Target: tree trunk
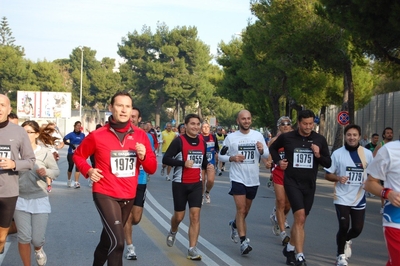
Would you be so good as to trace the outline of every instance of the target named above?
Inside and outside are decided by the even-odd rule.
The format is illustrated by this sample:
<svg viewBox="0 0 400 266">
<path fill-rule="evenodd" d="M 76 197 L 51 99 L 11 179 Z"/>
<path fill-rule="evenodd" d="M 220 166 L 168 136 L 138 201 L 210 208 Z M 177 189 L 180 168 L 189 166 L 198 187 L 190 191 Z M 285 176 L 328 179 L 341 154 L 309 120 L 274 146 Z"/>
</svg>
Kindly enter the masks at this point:
<svg viewBox="0 0 400 266">
<path fill-rule="evenodd" d="M 326 106 L 322 106 L 321 108 L 320 115 L 319 133 L 320 134 L 325 136 L 325 125 L 326 119 L 325 121 Z"/>
<path fill-rule="evenodd" d="M 347 60 L 346 62 L 345 60 L 344 73 L 343 85 L 344 84 L 343 102 L 342 106 L 341 111 L 348 111 L 349 113 L 349 123 L 354 123 L 354 87 L 352 79 L 352 65 L 350 60 Z M 334 151 L 343 145 L 343 126 L 339 125 L 336 132 L 335 136 L 335 140 L 332 148 L 332 152 Z"/>
<path fill-rule="evenodd" d="M 198 103 L 197 112 L 199 116 L 201 121 L 203 121 L 203 116 L 200 102 L 198 100 Z"/>
<path fill-rule="evenodd" d="M 160 121 L 162 106 L 164 102 L 164 98 L 160 98 L 156 101 L 155 116 L 155 121 L 156 125 L 160 126 L 160 127 L 163 131 L 164 127 L 164 126 L 160 124 Z"/>
<path fill-rule="evenodd" d="M 345 69 L 344 76 L 345 84 L 343 84 L 347 87 L 348 93 L 348 99 L 347 110 L 349 113 L 349 124 L 354 124 L 355 119 L 354 118 L 355 109 L 354 100 L 354 86 L 352 76 L 352 63 L 349 59 L 345 64 Z"/>
</svg>

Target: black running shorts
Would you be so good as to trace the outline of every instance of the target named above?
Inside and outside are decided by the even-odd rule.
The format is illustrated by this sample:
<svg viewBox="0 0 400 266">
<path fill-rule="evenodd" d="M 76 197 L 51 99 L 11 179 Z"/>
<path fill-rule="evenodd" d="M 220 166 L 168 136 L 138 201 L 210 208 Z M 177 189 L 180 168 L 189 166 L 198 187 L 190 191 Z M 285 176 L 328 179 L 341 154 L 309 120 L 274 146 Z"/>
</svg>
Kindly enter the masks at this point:
<svg viewBox="0 0 400 266">
<path fill-rule="evenodd" d="M 286 193 L 292 209 L 293 214 L 294 213 L 301 209 L 305 209 L 305 215 L 308 215 L 312 207 L 314 199 L 315 191 L 315 185 L 313 188 L 301 189 L 297 187 L 294 186 L 284 185 L 285 191 Z"/>
<path fill-rule="evenodd" d="M 202 181 L 199 182 L 186 184 L 187 183 L 172 182 L 172 189 L 174 205 L 174 210 L 178 212 L 181 211 L 185 211 L 187 202 L 189 204 L 189 208 L 196 207 L 201 208 L 202 202 Z"/>
</svg>

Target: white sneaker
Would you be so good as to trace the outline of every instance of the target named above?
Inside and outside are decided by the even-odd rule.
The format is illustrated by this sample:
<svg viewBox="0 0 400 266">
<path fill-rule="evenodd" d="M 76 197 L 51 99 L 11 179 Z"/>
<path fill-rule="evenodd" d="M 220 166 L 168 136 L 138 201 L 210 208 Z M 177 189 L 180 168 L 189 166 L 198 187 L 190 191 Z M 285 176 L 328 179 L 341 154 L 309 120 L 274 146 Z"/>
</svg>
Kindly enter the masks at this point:
<svg viewBox="0 0 400 266">
<path fill-rule="evenodd" d="M 67 186 L 70 187 L 72 187 L 72 180 L 68 180 L 67 182 Z"/>
<path fill-rule="evenodd" d="M 188 251 L 187 259 L 194 260 L 201 260 L 202 257 L 201 256 L 198 252 L 196 247 L 191 247 L 193 248 L 189 248 Z"/>
<path fill-rule="evenodd" d="M 231 239 L 234 243 L 238 243 L 239 241 L 239 236 L 237 230 L 238 229 L 233 227 L 234 220 L 230 220 L 232 221 L 229 221 L 229 225 L 231 229 L 230 235 Z"/>
<path fill-rule="evenodd" d="M 132 245 L 128 245 L 127 248 L 127 252 L 125 256 L 127 260 L 137 260 L 137 257 L 135 251 L 135 247 Z"/>
<path fill-rule="evenodd" d="M 203 199 L 204 203 L 209 204 L 211 203 L 210 195 L 206 193 L 205 193 L 203 197 Z"/>
<path fill-rule="evenodd" d="M 249 243 L 250 242 L 249 238 L 246 238 L 241 244 L 240 249 L 241 255 L 245 255 L 249 253 L 251 250 L 252 252 L 252 248 Z"/>
<path fill-rule="evenodd" d="M 176 238 L 176 236 L 177 232 L 173 233 L 170 231 L 167 236 L 166 242 L 169 247 L 172 247 L 174 245 Z"/>
<path fill-rule="evenodd" d="M 278 223 L 276 219 L 276 216 L 273 214 L 270 215 L 270 219 L 272 226 L 272 231 L 274 235 L 279 236 L 281 231 L 280 230 Z"/>
<path fill-rule="evenodd" d="M 42 266 L 46 265 L 47 259 L 47 257 L 43 249 L 43 248 L 42 246 L 39 250 L 35 250 L 35 258 L 37 262 L 38 266 Z"/>
<path fill-rule="evenodd" d="M 80 188 L 80 183 L 79 182 L 75 182 L 75 189 Z"/>
<path fill-rule="evenodd" d="M 170 177 L 167 175 L 166 177 L 166 181 L 171 181 Z"/>
<path fill-rule="evenodd" d="M 283 231 L 280 233 L 280 236 L 282 241 L 282 245 L 285 246 L 289 243 L 290 239 L 290 237 L 285 233 L 287 232 Z"/>
<path fill-rule="evenodd" d="M 286 219 L 285 221 L 285 229 L 290 229 L 290 225 L 288 223 Z"/>
<path fill-rule="evenodd" d="M 345 246 L 344 250 L 345 258 L 347 259 L 351 257 L 352 255 L 352 250 L 351 248 L 352 242 L 350 239 L 348 242 L 347 240 Z"/>
<path fill-rule="evenodd" d="M 341 255 L 337 256 L 336 262 L 336 266 L 347 266 L 348 264 L 345 257 L 345 254 L 339 254 Z"/>
</svg>

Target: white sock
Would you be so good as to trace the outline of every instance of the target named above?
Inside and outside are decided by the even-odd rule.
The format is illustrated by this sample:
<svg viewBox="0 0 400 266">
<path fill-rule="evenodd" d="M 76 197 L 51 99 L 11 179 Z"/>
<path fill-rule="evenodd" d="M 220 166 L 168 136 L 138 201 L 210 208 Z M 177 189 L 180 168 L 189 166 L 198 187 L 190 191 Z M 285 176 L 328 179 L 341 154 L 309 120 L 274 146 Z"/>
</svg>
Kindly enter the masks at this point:
<svg viewBox="0 0 400 266">
<path fill-rule="evenodd" d="M 290 253 L 290 251 L 294 251 L 295 250 L 295 246 L 294 246 L 289 243 L 288 243 L 286 248 L 288 252 L 289 251 Z"/>
<path fill-rule="evenodd" d="M 305 259 L 305 257 L 303 253 L 297 253 L 296 255 L 296 259 L 297 261 L 300 257 L 304 257 L 302 258 Z"/>
</svg>

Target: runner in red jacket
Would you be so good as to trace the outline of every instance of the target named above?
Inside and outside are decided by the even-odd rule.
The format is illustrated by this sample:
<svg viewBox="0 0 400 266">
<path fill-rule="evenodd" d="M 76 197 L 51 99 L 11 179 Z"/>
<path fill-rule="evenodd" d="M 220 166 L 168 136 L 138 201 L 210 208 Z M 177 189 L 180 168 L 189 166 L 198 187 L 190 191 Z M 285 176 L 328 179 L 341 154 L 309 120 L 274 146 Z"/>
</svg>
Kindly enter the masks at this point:
<svg viewBox="0 0 400 266">
<path fill-rule="evenodd" d="M 129 93 L 119 92 L 112 97 L 109 109 L 112 113 L 108 124 L 88 135 L 74 153 L 73 160 L 84 177 L 89 178 L 93 181 L 92 189 L 94 202 L 102 220 L 103 229 L 99 243 L 95 251 L 93 265 L 104 265 L 106 261 L 110 265 L 122 265 L 122 256 L 124 245 L 124 234 L 123 227 L 132 208 L 138 182 L 139 168 L 141 164 L 146 172 L 152 174 L 156 171 L 157 163 L 155 155 L 152 151 L 149 140 L 145 132 L 130 123 L 132 107 L 132 99 Z M 94 153 L 97 168 L 93 168 L 87 162 L 87 158 Z"/>
</svg>

